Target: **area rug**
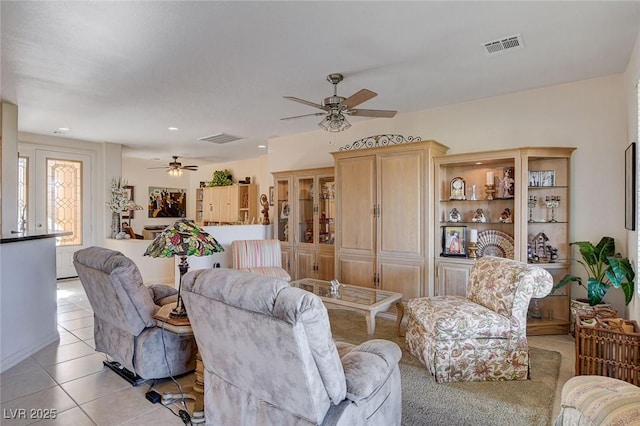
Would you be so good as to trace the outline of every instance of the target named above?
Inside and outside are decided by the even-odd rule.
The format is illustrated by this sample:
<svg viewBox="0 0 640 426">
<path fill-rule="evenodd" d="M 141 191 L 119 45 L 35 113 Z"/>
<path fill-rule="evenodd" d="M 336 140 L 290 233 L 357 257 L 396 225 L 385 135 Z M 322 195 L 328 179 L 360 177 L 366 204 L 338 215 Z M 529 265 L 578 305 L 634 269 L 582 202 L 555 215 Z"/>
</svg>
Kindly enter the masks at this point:
<svg viewBox="0 0 640 426">
<path fill-rule="evenodd" d="M 433 377 L 419 361 L 407 351 L 404 337 L 398 336 L 394 321 L 379 317 L 376 320 L 376 329 L 375 338 L 391 340 L 398 344 L 403 352 L 400 367 L 402 386 L 402 425 L 442 425 L 453 426 L 457 425 L 508 426 L 519 425 L 544 426 L 552 424 L 551 416 L 562 355 L 557 352 L 530 347 L 531 369 L 530 380 L 521 381 L 449 383 L 436 383 Z M 334 339 L 356 344 L 368 340 L 364 316 L 354 312 L 330 309 L 329 314 Z M 405 331 L 403 326 L 401 333 Z"/>
</svg>

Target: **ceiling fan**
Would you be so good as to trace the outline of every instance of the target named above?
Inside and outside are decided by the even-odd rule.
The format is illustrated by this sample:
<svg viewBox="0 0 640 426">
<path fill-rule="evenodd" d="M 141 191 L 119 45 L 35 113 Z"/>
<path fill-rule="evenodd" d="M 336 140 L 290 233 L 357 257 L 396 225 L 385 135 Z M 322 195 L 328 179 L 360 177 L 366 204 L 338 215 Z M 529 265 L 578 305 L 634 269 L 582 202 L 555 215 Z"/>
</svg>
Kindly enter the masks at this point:
<svg viewBox="0 0 640 426">
<path fill-rule="evenodd" d="M 309 116 L 315 116 L 326 115 L 318 125 L 324 129 L 331 132 L 337 132 L 345 130 L 351 126 L 344 115 L 390 118 L 395 116 L 398 111 L 387 110 L 355 109 L 356 106 L 378 95 L 374 92 L 366 89 L 362 89 L 354 94 L 347 98 L 337 95 L 337 86 L 345 77 L 341 74 L 336 73 L 327 75 L 327 80 L 334 85 L 334 95 L 323 99 L 322 105 L 295 97 L 285 96 L 284 98 L 307 105 L 315 107 L 325 111 L 315 113 L 283 118 L 280 120 L 285 120 Z"/>
<path fill-rule="evenodd" d="M 168 166 L 152 167 L 148 169 L 166 169 L 169 174 L 173 176 L 178 176 L 182 175 L 182 170 L 195 171 L 199 170 L 197 165 L 191 165 L 183 166 L 182 163 L 178 162 L 178 156 L 172 156 L 174 161 L 169 162 Z"/>
</svg>

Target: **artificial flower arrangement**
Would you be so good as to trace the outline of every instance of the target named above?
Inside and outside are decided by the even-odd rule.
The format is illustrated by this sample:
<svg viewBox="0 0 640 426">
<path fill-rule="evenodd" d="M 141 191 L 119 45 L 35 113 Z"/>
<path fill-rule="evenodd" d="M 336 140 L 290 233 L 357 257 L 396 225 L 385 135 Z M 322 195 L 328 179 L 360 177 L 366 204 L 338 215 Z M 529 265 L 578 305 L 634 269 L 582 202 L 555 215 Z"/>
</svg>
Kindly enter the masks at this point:
<svg viewBox="0 0 640 426">
<path fill-rule="evenodd" d="M 111 199 L 106 204 L 110 209 L 112 213 L 121 213 L 133 210 L 142 210 L 143 207 L 137 204 L 132 200 L 128 199 L 126 195 L 126 189 L 127 183 L 120 178 L 113 178 L 111 184 Z"/>
<path fill-rule="evenodd" d="M 121 239 L 125 239 L 130 237 L 128 233 L 121 231 L 120 215 L 125 212 L 135 210 L 141 210 L 144 208 L 128 198 L 126 190 L 127 183 L 120 178 L 113 178 L 111 182 L 111 186 L 110 190 L 111 194 L 111 199 L 106 204 L 112 212 L 111 238 Z"/>
</svg>

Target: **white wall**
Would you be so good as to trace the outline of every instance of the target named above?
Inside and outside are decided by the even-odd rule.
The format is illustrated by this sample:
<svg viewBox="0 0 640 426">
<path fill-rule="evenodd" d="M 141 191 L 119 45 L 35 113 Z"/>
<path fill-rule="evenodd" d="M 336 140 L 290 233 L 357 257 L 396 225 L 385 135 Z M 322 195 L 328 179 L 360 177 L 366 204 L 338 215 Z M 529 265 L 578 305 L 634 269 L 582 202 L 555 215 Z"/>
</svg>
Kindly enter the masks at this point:
<svg viewBox="0 0 640 426">
<path fill-rule="evenodd" d="M 394 119 L 377 119 L 355 122 L 349 130 L 336 134 L 317 131 L 269 140 L 269 170 L 274 171 L 333 165 L 331 151 L 366 136 L 389 133 L 433 139 L 450 147 L 449 153 L 471 152 L 521 146 L 569 146 L 578 148 L 573 157 L 572 221 L 570 231 L 571 240 L 590 240 L 596 242 L 604 235 L 613 236 L 621 253 L 626 251 L 627 234 L 624 227 L 624 151 L 629 141 L 627 135 L 627 103 L 625 81 L 621 74 L 607 77 L 575 82 L 411 113 L 399 113 Z M 613 291 L 606 298 L 623 313 L 624 307 L 621 292 Z M 576 285 L 572 290 L 575 297 L 586 297 L 586 290 Z M 582 273 L 577 267 L 574 273 Z"/>
<path fill-rule="evenodd" d="M 628 142 L 639 142 L 638 124 L 638 99 L 636 86 L 640 78 L 640 35 L 637 40 L 624 77 L 624 89 L 626 97 L 627 109 L 627 120 Z M 639 273 L 638 269 L 639 243 L 637 230 L 640 225 L 638 212 L 636 212 L 636 231 L 627 231 L 628 244 L 627 242 L 629 256 L 637 274 Z M 628 306 L 628 318 L 635 320 L 640 322 L 640 288 L 639 281 L 636 274 L 636 295 Z M 636 200 L 640 199 L 639 185 L 637 184 Z M 635 170 L 638 171 L 638 165 Z"/>
</svg>

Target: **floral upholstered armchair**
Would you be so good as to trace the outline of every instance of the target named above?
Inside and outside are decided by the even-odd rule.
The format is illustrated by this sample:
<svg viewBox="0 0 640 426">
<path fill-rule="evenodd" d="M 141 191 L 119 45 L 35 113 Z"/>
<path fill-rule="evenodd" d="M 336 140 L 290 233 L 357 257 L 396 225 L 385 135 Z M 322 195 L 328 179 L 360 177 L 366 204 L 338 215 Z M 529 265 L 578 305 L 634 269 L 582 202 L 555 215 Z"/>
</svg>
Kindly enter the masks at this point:
<svg viewBox="0 0 640 426">
<path fill-rule="evenodd" d="M 530 299 L 545 297 L 550 291 L 554 282 L 551 275 L 543 268 L 504 258 L 486 256 L 478 259 L 471 270 L 466 296 L 441 296 L 412 299 L 408 303 L 408 324 L 406 337 L 408 348 L 434 375 L 437 382 L 468 381 L 522 380 L 528 379 L 529 355 L 526 333 L 527 312 Z"/>
</svg>

